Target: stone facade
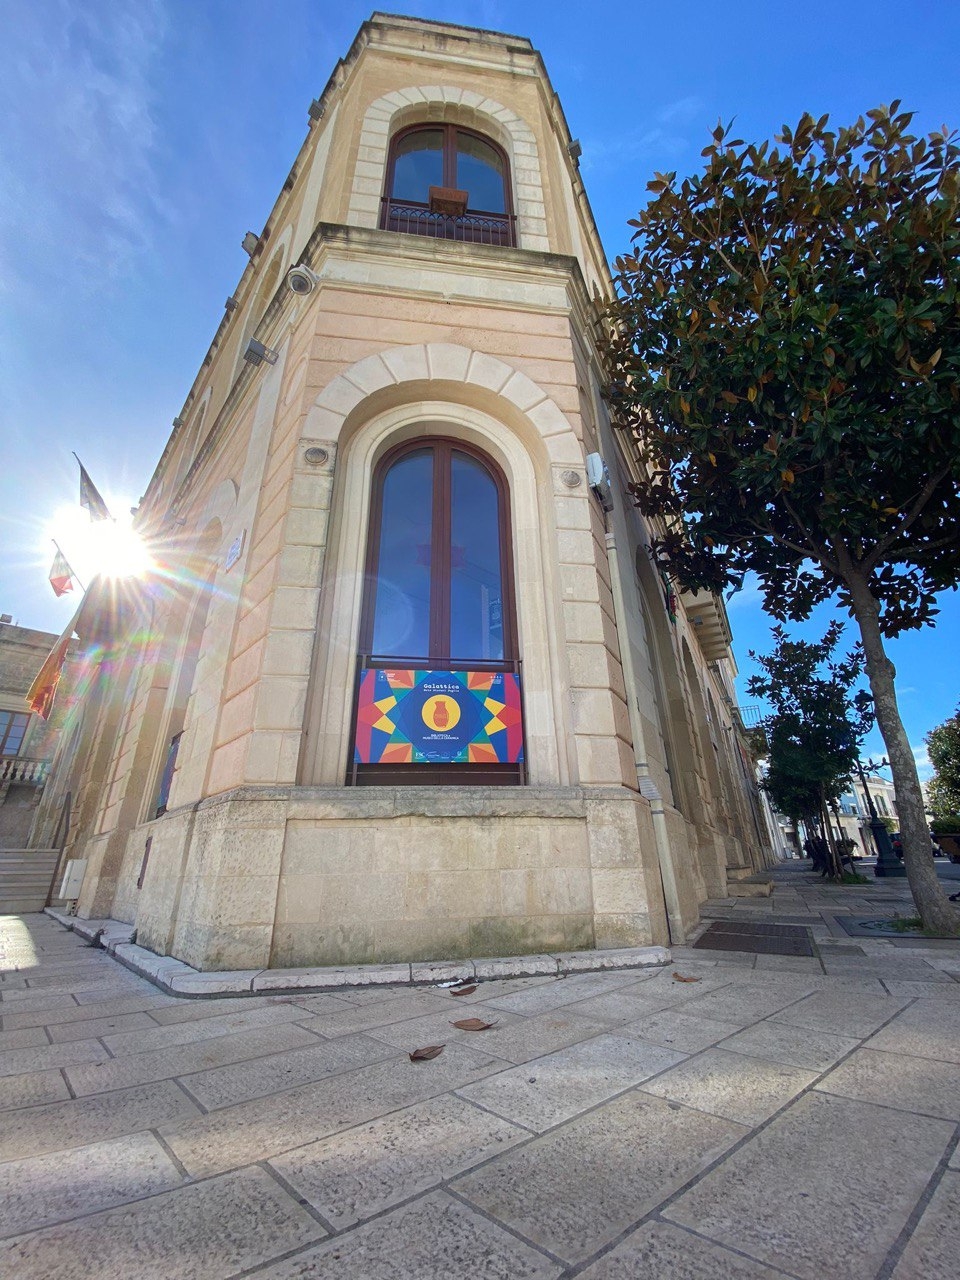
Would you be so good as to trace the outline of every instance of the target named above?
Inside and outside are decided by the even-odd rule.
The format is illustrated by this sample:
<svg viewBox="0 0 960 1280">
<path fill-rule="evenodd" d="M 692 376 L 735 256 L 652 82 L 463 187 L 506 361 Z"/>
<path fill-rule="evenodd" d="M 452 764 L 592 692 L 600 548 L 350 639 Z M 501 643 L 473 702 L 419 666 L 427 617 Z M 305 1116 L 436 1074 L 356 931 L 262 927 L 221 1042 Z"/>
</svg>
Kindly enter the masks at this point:
<svg viewBox="0 0 960 1280">
<path fill-rule="evenodd" d="M 93 680 L 83 732 L 57 769 L 81 797 L 71 848 L 89 860 L 78 914 L 136 922 L 139 943 L 204 969 L 353 963 L 680 941 L 705 896 L 724 893 L 727 866 L 763 866 L 769 847 L 733 702 L 730 639 L 722 603 L 712 597 L 674 598 L 652 567 L 649 530 L 625 494 L 633 467 L 607 417 L 596 341 L 611 283 L 560 107 L 538 54 L 526 40 L 379 14 L 365 24 L 312 112 L 309 132 L 220 326 L 141 504 L 137 524 L 165 572 L 146 584 L 117 641 L 109 682 Z M 358 646 L 374 469 L 389 448 L 438 435 L 481 451 L 497 465 L 508 489 L 516 621 L 523 672 L 526 772 L 523 786 L 348 786 Z M 457 124 L 493 139 L 509 160 L 517 246 L 459 242 L 378 229 L 388 150 L 397 129 L 428 121 Z M 606 514 L 586 482 L 585 460 L 599 452 L 610 470 L 614 508 Z M 179 735 L 175 770 L 162 815 L 155 816 L 170 741 Z M 294 263 L 313 271 L 317 285 L 301 296 L 285 280 Z M 254 367 L 242 357 L 252 337 L 277 358 Z"/>
<path fill-rule="evenodd" d="M 25 696 L 59 636 L 0 620 L 0 709 L 3 739 L 0 743 L 0 849 L 23 849 L 27 847 L 51 759 L 65 727 L 70 723 L 71 689 L 75 672 L 76 658 L 73 648 L 68 654 L 60 693 L 51 716 L 46 722 L 30 713 Z"/>
</svg>

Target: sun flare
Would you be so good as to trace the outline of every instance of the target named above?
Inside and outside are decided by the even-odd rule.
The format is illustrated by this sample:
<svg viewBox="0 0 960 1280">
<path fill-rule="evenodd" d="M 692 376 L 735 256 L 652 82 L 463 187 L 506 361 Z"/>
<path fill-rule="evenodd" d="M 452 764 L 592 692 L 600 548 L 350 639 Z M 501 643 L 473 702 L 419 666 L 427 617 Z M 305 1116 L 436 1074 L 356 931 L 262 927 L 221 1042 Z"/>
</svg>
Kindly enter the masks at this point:
<svg viewBox="0 0 960 1280">
<path fill-rule="evenodd" d="M 62 507 L 55 512 L 49 527 L 49 537 L 58 544 L 74 573 L 86 587 L 95 576 L 109 579 L 142 578 L 153 566 L 153 561 L 139 534 L 134 530 L 129 516 L 111 520 L 91 521 L 85 511 L 77 507 Z"/>
</svg>

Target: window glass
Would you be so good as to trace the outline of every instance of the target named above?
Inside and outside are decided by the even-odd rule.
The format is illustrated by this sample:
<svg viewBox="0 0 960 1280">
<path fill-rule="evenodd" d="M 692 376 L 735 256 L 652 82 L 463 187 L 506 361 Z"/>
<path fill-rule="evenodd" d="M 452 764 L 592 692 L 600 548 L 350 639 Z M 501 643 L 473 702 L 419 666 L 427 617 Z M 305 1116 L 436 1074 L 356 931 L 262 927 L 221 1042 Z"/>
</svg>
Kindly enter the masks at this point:
<svg viewBox="0 0 960 1280">
<path fill-rule="evenodd" d="M 401 138 L 396 145 L 392 195 L 394 199 L 428 203 L 430 185 L 443 186 L 443 133 L 441 129 L 416 131 Z"/>
<path fill-rule="evenodd" d="M 451 496 L 450 601 L 451 658 L 502 660 L 504 654 L 503 631 L 503 589 L 501 571 L 499 493 L 494 479 L 481 464 L 466 454 L 454 452 L 452 456 Z"/>
<path fill-rule="evenodd" d="M 29 721 L 29 714 L 4 711 L 0 711 L 0 754 L 7 755 L 16 755 L 20 750 Z"/>
<path fill-rule="evenodd" d="M 456 184 L 457 188 L 468 192 L 468 207 L 472 210 L 499 213 L 506 213 L 503 159 L 496 149 L 483 140 L 466 133 L 457 132 L 457 157 Z"/>
<path fill-rule="evenodd" d="M 421 656 L 430 653 L 430 601 L 433 488 L 433 451 L 424 451 L 404 456 L 391 467 L 383 482 L 379 554 L 372 643 L 372 652 L 382 656 Z"/>
</svg>

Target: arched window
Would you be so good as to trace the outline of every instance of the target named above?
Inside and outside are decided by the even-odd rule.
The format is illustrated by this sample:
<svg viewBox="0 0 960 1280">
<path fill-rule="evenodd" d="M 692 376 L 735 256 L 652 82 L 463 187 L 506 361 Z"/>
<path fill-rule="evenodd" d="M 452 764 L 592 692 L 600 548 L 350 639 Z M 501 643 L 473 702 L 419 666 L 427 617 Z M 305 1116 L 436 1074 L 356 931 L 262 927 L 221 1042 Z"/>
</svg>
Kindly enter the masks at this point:
<svg viewBox="0 0 960 1280">
<path fill-rule="evenodd" d="M 510 746 L 506 737 L 497 740 L 495 753 L 481 744 L 483 725 L 478 726 L 477 743 L 465 763 L 418 763 L 414 755 L 399 768 L 383 763 L 352 765 L 351 780 L 366 783 L 485 782 L 515 783 L 522 780 L 522 729 L 519 707 L 519 671 L 515 617 L 508 490 L 503 475 L 492 460 L 463 442 L 440 438 L 411 441 L 387 453 L 375 473 L 360 641 L 361 684 L 367 671 L 475 672 L 477 681 L 490 674 L 498 680 L 495 694 L 508 702 L 514 690 L 514 720 L 508 707 Z M 462 713 L 450 704 L 440 718 Z"/>
<path fill-rule="evenodd" d="M 422 235 L 503 246 L 515 244 L 515 220 L 512 213 L 508 161 L 502 149 L 488 139 L 472 131 L 453 125 L 432 124 L 404 129 L 393 137 L 388 162 L 381 225 L 385 229 Z"/>
</svg>

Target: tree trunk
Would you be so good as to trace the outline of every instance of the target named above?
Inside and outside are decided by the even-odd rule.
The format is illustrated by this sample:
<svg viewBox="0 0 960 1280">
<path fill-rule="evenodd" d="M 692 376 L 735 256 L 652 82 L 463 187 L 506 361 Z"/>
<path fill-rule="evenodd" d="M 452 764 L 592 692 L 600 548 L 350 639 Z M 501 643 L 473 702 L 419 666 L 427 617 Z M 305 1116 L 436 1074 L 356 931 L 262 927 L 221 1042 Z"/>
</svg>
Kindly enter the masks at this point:
<svg viewBox="0 0 960 1280">
<path fill-rule="evenodd" d="M 865 578 L 853 572 L 846 578 L 863 645 L 867 674 L 873 696 L 877 723 L 886 747 L 896 794 L 905 869 L 913 898 L 925 928 L 943 934 L 960 936 L 960 912 L 951 905 L 939 881 L 931 854 L 931 843 L 915 759 L 898 710 L 894 681 L 896 669 L 886 654 L 879 622 L 879 606 Z"/>
<path fill-rule="evenodd" d="M 840 880 L 842 876 L 842 868 L 831 825 L 829 821 L 829 815 L 825 797 L 825 789 L 822 784 L 820 789 L 821 801 L 821 811 L 820 820 L 827 846 L 830 861 L 832 865 L 834 878 Z"/>
</svg>

